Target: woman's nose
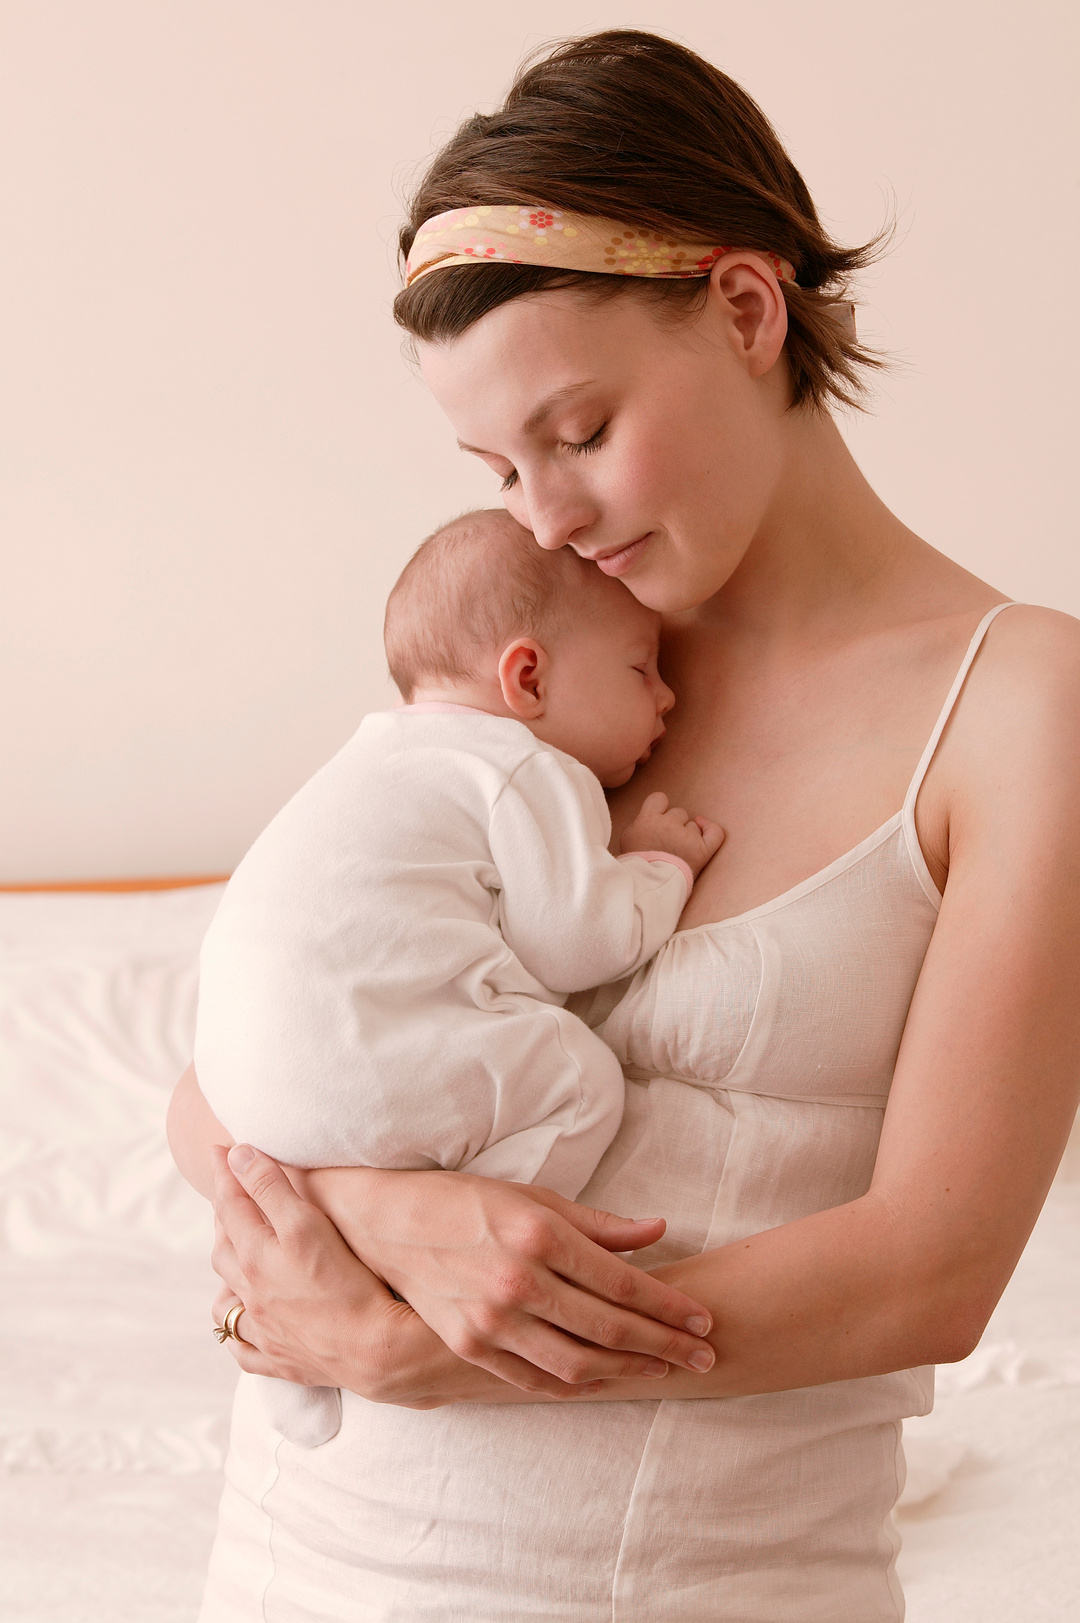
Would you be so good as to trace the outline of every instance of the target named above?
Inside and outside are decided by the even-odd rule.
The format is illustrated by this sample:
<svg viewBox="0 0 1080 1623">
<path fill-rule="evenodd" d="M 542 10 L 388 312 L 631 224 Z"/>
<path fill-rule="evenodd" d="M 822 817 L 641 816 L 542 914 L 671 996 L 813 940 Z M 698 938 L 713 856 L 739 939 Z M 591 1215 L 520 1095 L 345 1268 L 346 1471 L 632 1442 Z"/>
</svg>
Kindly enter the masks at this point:
<svg viewBox="0 0 1080 1623">
<path fill-rule="evenodd" d="M 524 514 L 513 514 L 531 531 L 542 548 L 553 551 L 582 539 L 596 523 L 597 515 L 595 509 L 579 491 L 539 488 L 534 485 L 522 491 Z"/>
</svg>

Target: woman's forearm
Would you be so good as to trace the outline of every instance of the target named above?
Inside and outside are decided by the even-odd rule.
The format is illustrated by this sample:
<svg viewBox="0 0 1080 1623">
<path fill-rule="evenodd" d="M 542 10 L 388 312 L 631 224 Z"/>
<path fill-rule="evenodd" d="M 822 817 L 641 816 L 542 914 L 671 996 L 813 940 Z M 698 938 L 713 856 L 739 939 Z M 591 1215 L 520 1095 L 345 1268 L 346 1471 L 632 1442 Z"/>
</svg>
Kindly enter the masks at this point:
<svg viewBox="0 0 1080 1623">
<path fill-rule="evenodd" d="M 207 1199 L 213 1199 L 213 1173 L 210 1155 L 211 1145 L 230 1147 L 235 1142 L 214 1115 L 200 1090 L 195 1070 L 192 1064 L 185 1072 L 174 1089 L 167 1116 L 167 1137 L 174 1161 L 186 1180 Z"/>
<path fill-rule="evenodd" d="M 826 1210 L 711 1251 L 651 1270 L 651 1277 L 684 1292 L 712 1312 L 713 1327 L 707 1338 L 717 1355 L 713 1369 L 701 1374 L 673 1363 L 663 1380 L 633 1378 L 602 1382 L 596 1394 L 571 1402 L 714 1398 L 793 1389 L 963 1358 L 975 1345 L 1012 1265 L 992 1267 L 955 1233 L 946 1237 L 874 1191 L 846 1205 Z M 372 1214 L 363 1210 L 365 1194 L 348 1173 L 312 1172 L 308 1196 L 328 1214 L 361 1256 Z M 477 1380 L 475 1390 L 455 1401 L 531 1402 L 530 1394 Z M 379 1174 L 373 1174 L 368 1199 L 381 1206 Z"/>
<path fill-rule="evenodd" d="M 968 1279 L 940 1277 L 917 1256 L 917 1245 L 883 1201 L 872 1195 L 712 1251 L 652 1270 L 653 1275 L 694 1296 L 714 1313 L 714 1329 L 708 1337 L 716 1352 L 716 1365 L 703 1375 L 673 1366 L 662 1380 L 628 1379 L 601 1382 L 597 1390 L 568 1399 L 576 1403 L 669 1399 L 712 1399 L 794 1389 L 958 1359 L 971 1351 L 993 1304 L 988 1297 L 976 1304 Z M 463 1377 L 462 1390 L 452 1401 L 515 1403 L 534 1401 L 529 1394 L 494 1383 L 482 1370 Z"/>
<path fill-rule="evenodd" d="M 713 1368 L 702 1374 L 672 1365 L 664 1378 L 604 1380 L 595 1393 L 566 1399 L 573 1402 L 716 1398 L 792 1389 L 962 1358 L 974 1346 L 996 1298 L 971 1288 L 979 1268 L 929 1263 L 935 1249 L 882 1198 L 873 1194 L 708 1252 L 651 1270 L 651 1276 L 683 1291 L 712 1311 L 714 1326 L 707 1338 L 717 1354 Z M 312 1173 L 309 1193 L 361 1252 L 368 1216 L 357 1203 L 360 1190 L 350 1178 L 333 1171 Z M 511 1403 L 536 1401 L 536 1397 L 478 1371 L 463 1374 L 452 1401 Z M 379 1200 L 377 1174 L 370 1197 Z"/>
<path fill-rule="evenodd" d="M 915 1224 L 872 1193 L 853 1202 L 654 1270 L 654 1274 L 697 1298 L 714 1313 L 714 1327 L 708 1338 L 717 1353 L 713 1369 L 700 1375 L 674 1367 L 661 1383 L 638 1381 L 605 1382 L 590 1402 L 637 1398 L 714 1398 L 788 1390 L 960 1359 L 973 1350 L 1008 1274 L 987 1286 L 992 1271 L 976 1256 L 935 1263 L 933 1249 L 921 1243 Z"/>
<path fill-rule="evenodd" d="M 979 1330 L 955 1315 L 943 1317 L 925 1270 L 913 1270 L 902 1253 L 912 1251 L 883 1203 L 871 1196 L 650 1272 L 711 1309 L 715 1327 L 707 1338 L 717 1353 L 715 1366 L 703 1375 L 672 1365 L 664 1378 L 604 1380 L 593 1394 L 567 1396 L 572 1402 L 715 1398 L 797 1388 L 961 1357 Z M 328 1169 L 305 1174 L 305 1196 L 329 1216 L 357 1253 L 378 1268 L 366 1241 L 383 1205 L 380 1193 L 394 1177 L 373 1171 L 357 1179 L 356 1169 Z M 441 1401 L 504 1403 L 559 1401 L 503 1383 L 484 1369 L 461 1364 L 448 1353 Z M 910 1275 L 906 1292 L 900 1280 L 905 1266 Z"/>
<path fill-rule="evenodd" d="M 717 1353 L 714 1368 L 702 1374 L 672 1364 L 664 1378 L 603 1380 L 594 1394 L 567 1396 L 573 1402 L 714 1398 L 792 1389 L 963 1357 L 975 1344 L 997 1292 L 973 1292 L 971 1282 L 980 1270 L 954 1264 L 952 1275 L 927 1263 L 935 1249 L 886 1202 L 872 1193 L 853 1202 L 651 1271 L 651 1277 L 687 1294 L 712 1312 L 713 1328 L 706 1338 Z M 303 1173 L 303 1195 L 327 1215 L 361 1257 L 372 1227 L 385 1228 L 390 1190 L 401 1176 L 350 1167 Z M 170 1144 L 181 1171 L 201 1193 L 211 1193 L 210 1146 L 232 1142 L 199 1092 L 193 1069 L 179 1083 L 169 1117 Z M 444 1389 L 430 1401 L 514 1403 L 540 1401 L 540 1395 L 506 1384 L 484 1369 L 462 1364 L 447 1353 L 448 1364 L 434 1384 Z M 408 1180 L 422 1203 L 427 1176 Z M 365 1257 L 381 1274 L 380 1257 Z M 285 1168 L 295 1187 L 298 1175 Z"/>
</svg>

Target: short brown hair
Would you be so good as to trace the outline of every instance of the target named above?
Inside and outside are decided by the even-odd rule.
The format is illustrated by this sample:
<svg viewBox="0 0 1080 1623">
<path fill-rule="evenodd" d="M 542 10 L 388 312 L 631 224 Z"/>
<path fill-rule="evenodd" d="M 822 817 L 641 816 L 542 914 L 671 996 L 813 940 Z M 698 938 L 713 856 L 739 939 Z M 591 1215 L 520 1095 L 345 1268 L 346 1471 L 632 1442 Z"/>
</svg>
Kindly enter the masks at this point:
<svg viewBox="0 0 1080 1623">
<path fill-rule="evenodd" d="M 828 307 L 847 297 L 850 274 L 870 262 L 882 238 L 852 249 L 836 243 L 823 228 L 807 187 L 760 108 L 732 79 L 681 45 L 644 31 L 612 30 L 565 42 L 519 72 L 501 109 L 466 120 L 434 160 L 414 194 L 399 241 L 403 262 L 422 223 L 445 210 L 473 205 L 525 203 L 605 216 L 691 240 L 767 250 L 792 262 L 797 284 L 782 283 L 790 323 L 785 347 L 792 384 L 792 405 L 859 404 L 865 386 L 861 370 L 883 364 Z M 635 293 L 675 312 L 693 308 L 705 298 L 703 281 L 626 278 L 546 267 L 490 264 L 452 267 L 421 278 L 398 294 L 393 311 L 398 322 L 423 342 L 452 340 L 490 310 L 518 296 L 559 287 L 580 288 L 596 299 Z"/>
<path fill-rule="evenodd" d="M 603 577 L 568 547 L 547 553 L 503 508 L 469 512 L 443 526 L 421 543 L 388 596 L 383 637 L 391 676 L 407 704 L 424 680 L 469 680 L 477 675 L 480 657 L 525 632 L 550 641 L 587 599 L 589 584 Z"/>
</svg>

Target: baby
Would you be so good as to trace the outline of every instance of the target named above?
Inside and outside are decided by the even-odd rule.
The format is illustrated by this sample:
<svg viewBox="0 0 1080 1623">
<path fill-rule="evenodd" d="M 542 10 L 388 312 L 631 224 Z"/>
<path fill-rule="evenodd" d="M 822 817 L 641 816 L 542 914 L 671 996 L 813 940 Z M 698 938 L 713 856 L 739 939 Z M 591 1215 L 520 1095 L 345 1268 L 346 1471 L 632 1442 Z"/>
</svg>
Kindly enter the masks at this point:
<svg viewBox="0 0 1080 1623">
<path fill-rule="evenodd" d="M 385 621 L 386 654 L 404 706 L 368 716 L 353 739 L 286 805 L 239 863 L 202 946 L 195 1062 L 204 1095 L 229 1132 L 289 1165 L 451 1169 L 547 1186 L 575 1198 L 592 1174 L 622 1120 L 625 1081 L 606 1044 L 564 1007 L 568 994 L 628 976 L 648 961 L 674 931 L 696 876 L 722 842 L 722 830 L 650 794 L 622 837 L 622 856 L 609 854 L 611 826 L 602 788 L 624 784 L 660 740 L 673 697 L 656 672 L 659 617 L 566 547 L 549 555 L 504 512 L 491 510 L 456 520 L 422 543 L 390 594 Z M 294 1441 L 312 1446 L 333 1435 L 341 1421 L 339 1393 L 267 1382 L 274 1422 Z"/>
</svg>

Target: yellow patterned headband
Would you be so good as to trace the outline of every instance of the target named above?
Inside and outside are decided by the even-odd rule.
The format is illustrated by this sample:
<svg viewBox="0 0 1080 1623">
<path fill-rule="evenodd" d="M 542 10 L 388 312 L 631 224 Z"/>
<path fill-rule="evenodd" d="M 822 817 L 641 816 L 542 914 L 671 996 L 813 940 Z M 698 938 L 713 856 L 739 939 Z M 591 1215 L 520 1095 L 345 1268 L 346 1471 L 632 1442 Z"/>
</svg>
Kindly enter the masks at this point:
<svg viewBox="0 0 1080 1623">
<path fill-rule="evenodd" d="M 418 229 L 406 265 L 406 286 L 434 270 L 458 265 L 500 262 L 546 266 L 577 271 L 657 278 L 707 277 L 714 263 L 733 248 L 677 241 L 661 231 L 624 225 L 618 221 L 537 206 L 510 204 L 452 209 L 431 218 Z M 766 261 L 781 282 L 795 283 L 794 266 L 770 251 L 750 250 Z"/>
</svg>

